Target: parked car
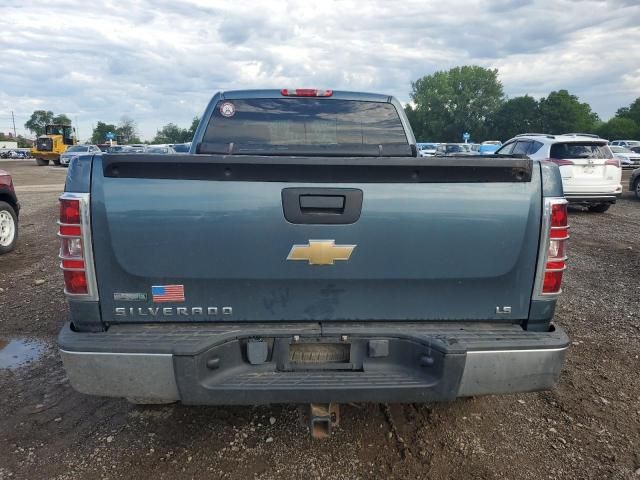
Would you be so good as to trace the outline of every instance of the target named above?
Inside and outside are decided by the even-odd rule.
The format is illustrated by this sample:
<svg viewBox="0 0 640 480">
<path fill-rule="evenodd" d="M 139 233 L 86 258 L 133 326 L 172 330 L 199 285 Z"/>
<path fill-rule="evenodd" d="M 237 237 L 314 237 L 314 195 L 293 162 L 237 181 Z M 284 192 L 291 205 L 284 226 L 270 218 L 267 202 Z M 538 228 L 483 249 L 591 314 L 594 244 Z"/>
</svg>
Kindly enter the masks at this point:
<svg viewBox="0 0 640 480">
<path fill-rule="evenodd" d="M 505 143 L 495 154 L 502 155 L 524 155 L 536 160 L 548 160 L 558 165 L 560 169 L 565 198 L 571 203 L 583 205 L 592 211 L 601 213 L 607 211 L 622 193 L 621 177 L 622 173 L 620 160 L 616 158 L 605 140 L 595 136 L 576 134 L 555 135 L 534 133 L 519 135 Z"/>
<path fill-rule="evenodd" d="M 146 151 L 147 145 L 141 144 L 130 144 L 132 145 L 127 145 L 128 149 L 127 150 L 128 153 L 143 153 Z"/>
<path fill-rule="evenodd" d="M 107 148 L 106 152 L 109 153 L 121 153 L 126 152 L 129 147 L 125 145 L 115 145 Z"/>
<path fill-rule="evenodd" d="M 637 153 L 626 147 L 610 145 L 610 148 L 616 157 L 620 159 L 622 168 L 633 168 L 640 167 L 640 153 Z"/>
<path fill-rule="evenodd" d="M 144 153 L 161 154 L 173 154 L 177 153 L 173 147 L 167 146 L 157 146 L 151 145 L 146 148 Z"/>
<path fill-rule="evenodd" d="M 612 146 L 620 146 L 628 148 L 635 147 L 640 147 L 640 141 L 638 140 L 615 140 L 608 143 Z"/>
<path fill-rule="evenodd" d="M 489 161 L 479 177 L 477 157 L 415 158 L 415 141 L 401 103 L 385 94 L 285 89 L 223 92 L 213 96 L 193 137 L 202 155 L 93 155 L 91 169 L 74 161 L 65 193 L 61 196 L 60 225 L 74 232 L 61 238 L 62 264 L 70 317 L 57 339 L 70 385 L 86 394 L 127 397 L 138 403 L 182 401 L 188 404 L 338 403 L 361 402 L 427 402 L 487 394 L 526 392 L 552 388 L 558 380 L 570 339 L 552 320 L 566 262 L 567 213 L 558 166 L 537 160 L 510 158 Z M 335 132 L 344 143 L 331 141 L 325 130 L 326 118 L 336 119 Z M 312 431 L 330 421 L 330 415 L 316 416 Z M 291 132 L 307 132 L 306 136 L 282 135 L 283 122 Z"/>
<path fill-rule="evenodd" d="M 635 195 L 638 200 L 640 200 L 640 168 L 638 168 L 633 171 L 629 181 L 629 189 L 634 192 Z"/>
<path fill-rule="evenodd" d="M 435 155 L 437 148 L 438 144 L 434 143 L 417 143 L 416 146 L 417 146 L 418 156 L 423 157 L 430 157 Z"/>
<path fill-rule="evenodd" d="M 7 150 L 0 153 L 0 158 L 9 159 L 22 159 L 29 158 L 31 154 L 22 150 Z"/>
<path fill-rule="evenodd" d="M 462 156 L 475 155 L 478 153 L 471 150 L 471 144 L 451 143 L 442 143 L 438 144 L 435 155 L 438 156 Z"/>
<path fill-rule="evenodd" d="M 173 147 L 177 154 L 178 153 L 189 153 L 189 152 L 191 148 L 191 142 L 185 142 L 187 143 L 174 144 Z"/>
<path fill-rule="evenodd" d="M 69 166 L 69 165 L 73 159 L 84 153 L 100 153 L 102 150 L 96 145 L 85 145 L 77 145 L 69 146 L 65 151 L 60 157 L 60 165 L 65 166 Z"/>
<path fill-rule="evenodd" d="M 11 175 L 4 170 L 0 170 L 0 255 L 9 252 L 14 249 L 17 242 L 18 234 L 19 215 L 20 205 L 17 199 Z"/>
<path fill-rule="evenodd" d="M 502 142 L 497 140 L 488 140 L 490 141 L 485 141 L 480 145 L 479 150 L 479 155 L 492 155 L 502 146 Z"/>
</svg>

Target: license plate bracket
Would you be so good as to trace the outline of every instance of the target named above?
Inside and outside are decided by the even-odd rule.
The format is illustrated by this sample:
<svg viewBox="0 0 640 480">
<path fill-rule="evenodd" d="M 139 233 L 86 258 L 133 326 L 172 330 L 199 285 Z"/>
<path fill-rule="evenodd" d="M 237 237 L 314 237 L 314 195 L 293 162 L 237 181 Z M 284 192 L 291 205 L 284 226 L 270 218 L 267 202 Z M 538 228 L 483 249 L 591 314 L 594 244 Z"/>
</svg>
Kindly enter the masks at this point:
<svg viewBox="0 0 640 480">
<path fill-rule="evenodd" d="M 343 342 L 338 339 L 322 338 L 312 338 L 300 340 L 278 339 L 274 348 L 274 357 L 279 371 L 322 371 L 333 370 L 346 371 L 353 370 L 362 371 L 362 365 L 361 342 Z"/>
</svg>

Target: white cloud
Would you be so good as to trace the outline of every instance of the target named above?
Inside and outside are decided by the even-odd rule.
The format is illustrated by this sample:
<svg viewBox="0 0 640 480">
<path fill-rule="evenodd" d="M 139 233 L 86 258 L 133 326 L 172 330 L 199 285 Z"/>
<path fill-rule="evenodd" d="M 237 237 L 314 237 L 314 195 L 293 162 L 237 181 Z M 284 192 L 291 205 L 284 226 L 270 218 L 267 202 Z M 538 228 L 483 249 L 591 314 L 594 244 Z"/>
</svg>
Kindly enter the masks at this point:
<svg viewBox="0 0 640 480">
<path fill-rule="evenodd" d="M 145 137 L 152 137 L 156 129 L 171 121 L 187 127 L 194 115 L 200 114 L 211 95 L 219 89 L 304 86 L 384 92 L 408 101 L 411 81 L 425 74 L 463 64 L 477 64 L 498 69 L 508 95 L 546 95 L 550 90 L 566 88 L 590 104 L 605 119 L 640 95 L 640 48 L 640 6 L 634 1 L 516 0 L 370 2 L 329 0 L 322 2 L 286 2 L 178 0 L 88 3 L 77 1 L 12 0 L 2 7 L 3 26 L 0 36 L 4 60 L 0 67 L 0 131 L 8 130 L 5 119 L 11 110 L 16 112 L 19 129 L 34 109 L 45 108 L 79 119 L 80 134 L 86 137 L 97 120 L 116 123 L 123 114 L 135 119 Z"/>
</svg>

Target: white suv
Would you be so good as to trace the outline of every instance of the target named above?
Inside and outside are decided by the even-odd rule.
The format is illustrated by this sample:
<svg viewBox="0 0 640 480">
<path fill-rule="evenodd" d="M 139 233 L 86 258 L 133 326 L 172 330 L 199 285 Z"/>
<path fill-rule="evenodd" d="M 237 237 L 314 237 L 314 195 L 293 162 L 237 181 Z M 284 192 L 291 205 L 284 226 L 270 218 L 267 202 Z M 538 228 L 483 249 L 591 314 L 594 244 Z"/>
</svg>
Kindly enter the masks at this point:
<svg viewBox="0 0 640 480">
<path fill-rule="evenodd" d="M 593 135 L 579 134 L 549 135 L 545 134 L 522 134 L 506 142 L 495 154 L 504 155 L 524 155 L 532 159 L 547 160 L 557 164 L 560 170 L 565 198 L 571 203 L 587 206 L 590 211 L 604 213 L 622 192 L 621 180 L 622 172 L 620 160 L 615 157 L 608 145 L 608 141 Z"/>
<path fill-rule="evenodd" d="M 640 146 L 640 141 L 636 140 L 615 140 L 610 142 L 610 145 L 617 146 L 625 147 L 627 148 Z"/>
</svg>

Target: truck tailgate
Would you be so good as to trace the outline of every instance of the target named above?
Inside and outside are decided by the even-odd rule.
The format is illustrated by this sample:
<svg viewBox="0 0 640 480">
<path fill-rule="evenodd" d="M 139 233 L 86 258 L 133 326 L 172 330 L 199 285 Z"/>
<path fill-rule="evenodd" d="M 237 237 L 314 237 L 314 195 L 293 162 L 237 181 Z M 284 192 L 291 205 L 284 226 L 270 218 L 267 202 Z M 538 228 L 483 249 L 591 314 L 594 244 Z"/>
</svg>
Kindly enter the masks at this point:
<svg viewBox="0 0 640 480">
<path fill-rule="evenodd" d="M 533 286 L 540 233 L 542 195 L 539 163 L 519 159 L 431 158 L 346 159 L 342 158 L 249 157 L 201 155 L 119 155 L 96 157 L 93 165 L 91 207 L 95 260 L 103 322 L 198 321 L 398 320 L 516 320 L 527 319 Z M 304 210 L 307 201 L 312 202 L 301 220 L 285 215 L 288 198 Z M 334 264 L 316 265 L 310 241 L 324 241 L 320 261 L 333 258 Z M 348 192 L 354 192 L 362 203 L 355 213 Z M 338 248 L 353 248 L 347 261 L 331 242 Z M 167 298 L 168 286 L 177 286 L 177 296 Z M 348 212 L 355 218 L 332 221 Z M 348 205 L 334 204 L 343 196 Z"/>
</svg>

